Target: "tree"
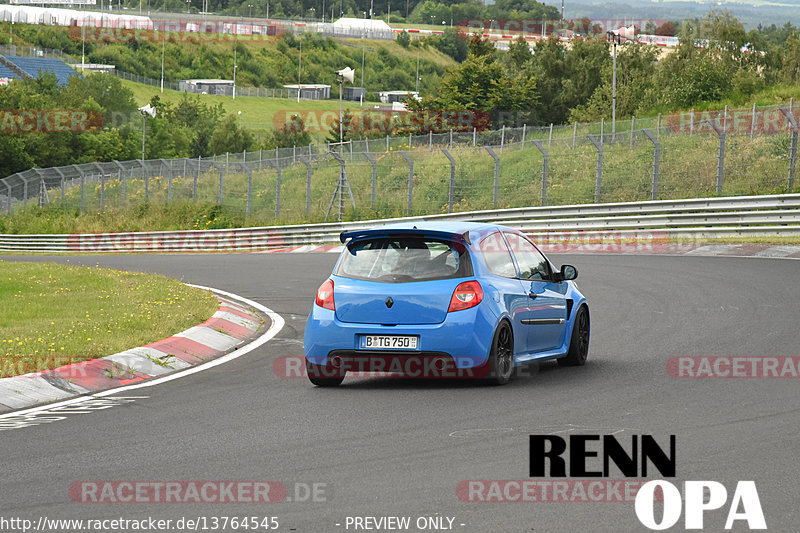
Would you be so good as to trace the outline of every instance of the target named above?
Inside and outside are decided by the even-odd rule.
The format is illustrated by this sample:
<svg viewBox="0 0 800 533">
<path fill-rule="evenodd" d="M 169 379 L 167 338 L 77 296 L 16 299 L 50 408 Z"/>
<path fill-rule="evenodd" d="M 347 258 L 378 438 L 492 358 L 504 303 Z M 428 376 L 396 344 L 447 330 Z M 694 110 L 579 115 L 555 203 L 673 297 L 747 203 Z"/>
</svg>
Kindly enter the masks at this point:
<svg viewBox="0 0 800 533">
<path fill-rule="evenodd" d="M 291 116 L 289 121 L 281 128 L 272 132 L 265 141 L 264 148 L 271 149 L 278 147 L 308 146 L 311 142 L 311 136 L 309 132 L 305 130 L 305 125 L 303 119 L 300 115 L 295 114 Z M 338 129 L 337 131 L 337 141 L 338 139 Z"/>
<path fill-rule="evenodd" d="M 341 122 L 342 126 L 342 141 L 348 141 L 352 139 L 352 122 L 353 118 L 351 112 L 348 110 L 344 110 L 342 114 L 342 118 Z M 336 143 L 340 142 L 340 122 L 338 117 L 337 117 L 330 129 L 326 140 L 330 143 Z"/>
<path fill-rule="evenodd" d="M 488 38 L 484 39 L 480 34 L 475 34 L 468 40 L 468 46 L 469 54 L 476 56 L 493 56 L 496 50 L 493 43 Z"/>
<path fill-rule="evenodd" d="M 236 116 L 230 115 L 219 122 L 210 140 L 209 145 L 210 151 L 215 154 L 220 154 L 228 152 L 242 152 L 250 148 L 253 142 L 253 136 L 247 129 L 238 125 Z"/>
<path fill-rule="evenodd" d="M 658 50 L 654 47 L 642 44 L 631 43 L 618 47 L 617 66 L 617 87 L 616 114 L 617 118 L 634 115 L 643 107 L 648 110 L 648 94 L 653 87 L 653 79 L 656 70 Z M 604 64 L 601 74 L 602 82 L 595 90 L 585 104 L 576 105 L 570 112 L 570 122 L 576 122 L 598 121 L 602 118 L 610 119 L 612 104 L 612 64 Z"/>
<path fill-rule="evenodd" d="M 531 59 L 532 56 L 530 48 L 523 36 L 521 36 L 511 42 L 508 53 L 508 60 L 512 68 L 519 69 L 523 68 Z"/>
<path fill-rule="evenodd" d="M 431 38 L 431 42 L 435 48 L 451 57 L 455 60 L 460 63 L 466 59 L 468 52 L 468 46 L 463 37 L 458 34 L 453 28 L 447 28 L 442 35 Z"/>
<path fill-rule="evenodd" d="M 666 21 L 657 27 L 654 31 L 655 35 L 666 36 L 675 36 L 675 29 L 674 24 L 670 21 Z"/>
<path fill-rule="evenodd" d="M 800 82 L 800 38 L 793 36 L 786 40 L 786 46 L 783 53 L 781 75 L 784 80 L 789 83 L 796 83 Z"/>
<path fill-rule="evenodd" d="M 410 37 L 408 33 L 404 29 L 402 32 L 398 34 L 397 39 L 396 39 L 398 44 L 404 48 L 408 48 L 410 44 Z"/>
</svg>

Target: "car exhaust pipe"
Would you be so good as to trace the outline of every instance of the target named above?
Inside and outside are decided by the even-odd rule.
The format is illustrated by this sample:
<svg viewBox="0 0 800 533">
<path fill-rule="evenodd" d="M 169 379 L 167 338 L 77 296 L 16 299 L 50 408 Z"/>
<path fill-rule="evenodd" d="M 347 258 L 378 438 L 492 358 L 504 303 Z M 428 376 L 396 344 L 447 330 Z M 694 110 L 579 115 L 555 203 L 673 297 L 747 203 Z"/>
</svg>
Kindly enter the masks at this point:
<svg viewBox="0 0 800 533">
<path fill-rule="evenodd" d="M 434 360 L 433 365 L 436 370 L 440 372 L 444 371 L 447 365 L 447 359 L 443 357 L 439 357 Z"/>
<path fill-rule="evenodd" d="M 339 356 L 332 356 L 329 360 L 330 365 L 335 368 L 341 368 L 342 364 L 342 358 Z"/>
</svg>

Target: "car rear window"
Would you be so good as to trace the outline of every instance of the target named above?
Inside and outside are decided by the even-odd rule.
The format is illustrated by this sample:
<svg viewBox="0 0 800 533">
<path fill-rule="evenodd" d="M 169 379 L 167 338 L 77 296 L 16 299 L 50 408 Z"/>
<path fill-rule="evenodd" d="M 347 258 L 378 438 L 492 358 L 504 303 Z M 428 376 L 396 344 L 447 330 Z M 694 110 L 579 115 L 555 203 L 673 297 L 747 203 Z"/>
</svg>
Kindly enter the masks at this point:
<svg viewBox="0 0 800 533">
<path fill-rule="evenodd" d="M 394 283 L 433 280 L 472 276 L 472 267 L 466 250 L 462 244 L 418 237 L 390 237 L 377 239 L 359 240 L 348 245 L 335 274 L 344 277 Z"/>
</svg>

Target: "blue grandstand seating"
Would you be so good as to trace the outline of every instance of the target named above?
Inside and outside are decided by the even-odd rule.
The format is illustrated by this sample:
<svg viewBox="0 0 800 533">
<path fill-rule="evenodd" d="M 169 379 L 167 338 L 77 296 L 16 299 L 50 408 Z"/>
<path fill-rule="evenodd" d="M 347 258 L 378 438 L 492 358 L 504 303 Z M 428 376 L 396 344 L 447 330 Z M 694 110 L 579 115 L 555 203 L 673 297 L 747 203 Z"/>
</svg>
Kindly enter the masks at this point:
<svg viewBox="0 0 800 533">
<path fill-rule="evenodd" d="M 0 65 L 0 78 L 17 79 L 19 78 L 19 76 L 5 66 L 1 64 Z"/>
<path fill-rule="evenodd" d="M 37 58 L 14 56 L 4 56 L 4 58 L 14 65 L 20 70 L 35 78 L 41 74 L 48 71 L 52 72 L 56 75 L 59 85 L 66 85 L 70 76 L 76 75 L 76 71 L 62 61 L 57 59 L 43 58 Z"/>
</svg>

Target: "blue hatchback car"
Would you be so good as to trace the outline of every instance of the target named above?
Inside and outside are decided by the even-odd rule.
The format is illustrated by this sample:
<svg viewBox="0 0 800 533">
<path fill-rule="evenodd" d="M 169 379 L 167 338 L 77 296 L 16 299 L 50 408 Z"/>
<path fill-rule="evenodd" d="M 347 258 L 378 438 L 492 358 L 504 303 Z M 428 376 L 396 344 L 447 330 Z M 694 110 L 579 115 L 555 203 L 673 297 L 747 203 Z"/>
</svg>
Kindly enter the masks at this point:
<svg viewBox="0 0 800 533">
<path fill-rule="evenodd" d="M 588 304 L 574 282 L 578 270 L 569 264 L 557 269 L 524 234 L 512 228 L 491 224 L 459 222 L 417 222 L 341 233 L 341 241 L 346 244 L 330 277 L 319 288 L 305 329 L 304 348 L 309 379 L 317 386 L 339 386 L 348 372 L 386 372 L 414 377 L 477 376 L 501 385 L 510 381 L 514 367 L 535 361 L 555 359 L 562 365 L 584 365 L 588 353 L 590 325 Z"/>
</svg>

